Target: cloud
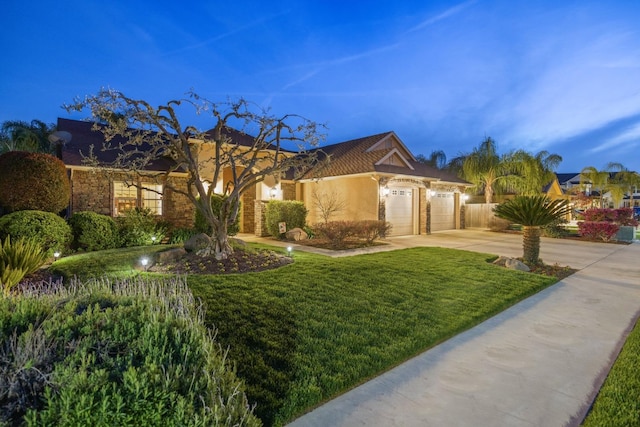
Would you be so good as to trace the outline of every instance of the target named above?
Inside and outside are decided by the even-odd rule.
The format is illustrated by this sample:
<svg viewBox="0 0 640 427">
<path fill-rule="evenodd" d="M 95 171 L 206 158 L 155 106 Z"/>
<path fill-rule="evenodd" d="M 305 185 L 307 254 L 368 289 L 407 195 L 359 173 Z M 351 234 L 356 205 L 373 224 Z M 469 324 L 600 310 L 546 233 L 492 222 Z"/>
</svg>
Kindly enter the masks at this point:
<svg viewBox="0 0 640 427">
<path fill-rule="evenodd" d="M 601 144 L 595 146 L 588 150 L 591 153 L 597 153 L 617 147 L 623 144 L 627 144 L 640 145 L 640 123 L 637 123 L 633 126 L 632 126 L 625 131 L 609 139 L 605 142 Z"/>
</svg>

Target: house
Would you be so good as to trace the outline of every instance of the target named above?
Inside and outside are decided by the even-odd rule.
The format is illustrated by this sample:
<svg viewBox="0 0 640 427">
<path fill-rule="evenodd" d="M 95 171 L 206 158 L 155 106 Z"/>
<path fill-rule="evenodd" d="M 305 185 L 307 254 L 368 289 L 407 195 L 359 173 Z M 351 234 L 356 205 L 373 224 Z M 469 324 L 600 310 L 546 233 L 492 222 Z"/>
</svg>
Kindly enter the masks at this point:
<svg viewBox="0 0 640 427">
<path fill-rule="evenodd" d="M 321 159 L 328 157 L 328 161 L 309 171 L 297 180 L 298 198 L 303 201 L 309 210 L 309 223 L 321 222 L 318 206 L 319 195 L 335 197 L 347 202 L 345 208 L 335 214 L 335 220 L 366 220 L 379 219 L 388 221 L 392 226 L 391 235 L 427 234 L 433 231 L 464 228 L 464 193 L 470 184 L 453 175 L 418 162 L 410 151 L 393 131 L 379 134 L 318 148 Z"/>
<path fill-rule="evenodd" d="M 309 211 L 308 222 L 312 224 L 322 220 L 318 205 L 324 197 L 334 197 L 343 202 L 343 208 L 335 212 L 331 220 L 363 220 L 382 219 L 392 223 L 392 235 L 427 234 L 433 231 L 464 228 L 464 193 L 469 184 L 453 175 L 420 163 L 394 132 L 387 132 L 316 149 L 318 156 L 323 161 L 300 177 L 269 177 L 243 193 L 242 208 L 239 216 L 240 232 L 264 235 L 263 213 L 265 202 L 276 199 L 303 201 Z M 105 162 L 112 160 L 113 153 L 101 150 L 104 139 L 102 133 L 92 130 L 92 123 L 59 118 L 57 130 L 70 132 L 73 139 L 62 148 L 62 159 L 68 169 L 72 187 L 70 213 L 87 210 L 116 217 L 132 207 L 150 208 L 161 219 L 181 227 L 188 227 L 193 224 L 194 208 L 186 196 L 165 186 L 167 179 L 186 192 L 190 174 L 177 168 L 169 156 L 147 166 L 139 180 L 148 190 L 136 188 L 122 170 L 97 170 L 83 161 L 91 146 L 95 155 Z M 239 145 L 251 145 L 250 136 L 229 128 L 227 136 Z M 232 172 L 225 170 L 218 183 L 204 183 L 216 187 L 221 192 L 225 176 Z M 204 149 L 199 156 L 212 156 Z"/>
</svg>

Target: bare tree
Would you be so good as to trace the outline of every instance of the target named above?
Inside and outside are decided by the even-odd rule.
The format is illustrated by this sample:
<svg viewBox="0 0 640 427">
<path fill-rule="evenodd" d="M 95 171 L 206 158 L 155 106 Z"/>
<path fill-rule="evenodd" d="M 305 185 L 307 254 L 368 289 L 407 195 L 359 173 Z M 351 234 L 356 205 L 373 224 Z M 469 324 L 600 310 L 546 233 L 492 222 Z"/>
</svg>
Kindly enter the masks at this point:
<svg viewBox="0 0 640 427">
<path fill-rule="evenodd" d="M 199 254 L 204 256 L 213 255 L 218 259 L 225 259 L 234 251 L 228 242 L 227 227 L 236 221 L 242 194 L 269 176 L 279 179 L 285 171 L 304 172 L 316 162 L 316 155 L 306 148 L 316 146 L 325 135 L 317 133 L 320 125 L 294 114 L 275 116 L 268 111 L 241 98 L 216 104 L 190 91 L 186 99 L 172 100 L 156 108 L 146 101 L 129 98 L 120 92 L 110 89 L 101 89 L 97 94 L 74 100 L 73 104 L 64 106 L 69 111 L 90 111 L 92 118 L 96 123 L 93 128 L 102 132 L 105 138 L 104 150 L 114 150 L 117 154 L 116 160 L 107 164 L 98 162 L 97 157 L 91 153 L 84 160 L 94 166 L 121 169 L 134 176 L 149 176 L 148 166 L 154 162 L 169 156 L 173 159 L 172 166 L 155 176 L 164 179 L 165 186 L 178 193 L 185 194 L 211 226 L 211 246 Z M 181 106 L 192 106 L 198 114 L 211 115 L 213 128 L 204 132 L 191 125 L 182 125 L 178 117 Z M 216 184 L 226 175 L 231 176 L 222 189 L 223 202 L 219 212 L 214 212 L 210 202 Z M 174 171 L 187 171 L 189 175 L 187 189 L 174 185 L 166 178 Z M 232 138 L 233 125 L 239 138 Z M 295 151 L 286 150 L 285 144 L 293 147 Z M 145 184 L 136 184 L 142 188 Z"/>
<path fill-rule="evenodd" d="M 335 189 L 329 192 L 319 191 L 315 188 L 312 193 L 312 196 L 314 207 L 319 210 L 321 216 L 324 222 L 328 223 L 331 217 L 335 214 L 342 211 L 346 208 L 346 202 L 338 193 Z"/>
</svg>

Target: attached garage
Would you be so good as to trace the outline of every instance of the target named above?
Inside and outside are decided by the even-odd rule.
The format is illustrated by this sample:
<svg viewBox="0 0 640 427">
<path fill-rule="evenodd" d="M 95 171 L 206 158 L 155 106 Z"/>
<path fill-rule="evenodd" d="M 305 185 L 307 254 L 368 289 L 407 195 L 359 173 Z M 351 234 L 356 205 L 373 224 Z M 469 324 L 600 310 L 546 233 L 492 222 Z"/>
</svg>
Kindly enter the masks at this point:
<svg viewBox="0 0 640 427">
<path fill-rule="evenodd" d="M 455 229 L 455 201 L 453 192 L 444 192 L 436 191 L 431 196 L 431 231 L 439 231 Z"/>
<path fill-rule="evenodd" d="M 391 236 L 410 235 L 414 234 L 414 193 L 417 191 L 410 187 L 391 187 L 386 200 L 386 221 L 392 224 Z"/>
</svg>

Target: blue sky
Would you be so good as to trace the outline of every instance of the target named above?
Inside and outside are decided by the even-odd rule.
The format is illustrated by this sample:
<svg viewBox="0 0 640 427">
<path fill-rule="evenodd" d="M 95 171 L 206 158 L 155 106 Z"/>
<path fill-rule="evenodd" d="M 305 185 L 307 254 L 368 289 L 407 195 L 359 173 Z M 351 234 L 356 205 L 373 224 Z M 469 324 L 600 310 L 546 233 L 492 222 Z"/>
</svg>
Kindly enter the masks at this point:
<svg viewBox="0 0 640 427">
<path fill-rule="evenodd" d="M 557 172 L 576 172 L 586 166 L 604 167 L 608 162 L 619 162 L 631 170 L 640 170 L 640 1 L 572 1 L 476 0 L 464 1 L 205 1 L 197 2 L 112 0 L 107 2 L 7 0 L 0 21 L 0 41 L 3 63 L 0 79 L 0 121 L 38 119 L 49 122 L 68 115 L 60 106 L 107 86 L 156 104 L 182 97 L 191 89 L 213 101 L 242 96 L 279 114 L 294 113 L 328 125 L 326 144 L 393 130 L 416 155 L 443 149 L 449 158 L 469 151 L 489 135 L 496 141 L 501 152 L 522 148 L 532 152 L 547 150 L 565 158 Z M 183 116 L 183 121 L 207 129 L 211 123 L 194 115 Z"/>
</svg>

